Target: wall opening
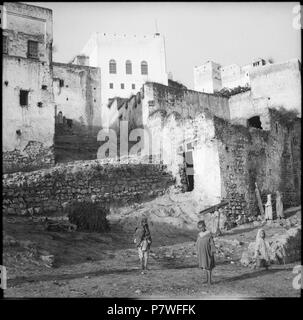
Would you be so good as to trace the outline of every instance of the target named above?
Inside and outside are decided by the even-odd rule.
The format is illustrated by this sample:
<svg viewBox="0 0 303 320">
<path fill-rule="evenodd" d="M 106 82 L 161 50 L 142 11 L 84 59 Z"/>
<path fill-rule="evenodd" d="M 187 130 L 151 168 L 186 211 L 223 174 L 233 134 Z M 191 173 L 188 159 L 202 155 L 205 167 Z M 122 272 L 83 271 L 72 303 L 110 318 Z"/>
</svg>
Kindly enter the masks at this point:
<svg viewBox="0 0 303 320">
<path fill-rule="evenodd" d="M 252 127 L 260 129 L 263 129 L 262 126 L 260 118 L 260 116 L 256 116 L 249 118 L 247 121 L 247 125 L 248 127 Z"/>
<path fill-rule="evenodd" d="M 193 155 L 192 151 L 188 151 L 184 154 L 185 156 L 186 172 L 187 190 L 189 192 L 193 190 L 194 190 L 194 174 L 193 159 Z"/>
<path fill-rule="evenodd" d="M 20 94 L 19 98 L 20 106 L 28 106 L 28 97 L 29 91 L 25 90 L 20 90 Z"/>
<path fill-rule="evenodd" d="M 37 59 L 38 57 L 38 42 L 36 41 L 28 40 L 28 50 L 27 55 L 28 53 L 28 58 L 32 58 Z"/>
</svg>

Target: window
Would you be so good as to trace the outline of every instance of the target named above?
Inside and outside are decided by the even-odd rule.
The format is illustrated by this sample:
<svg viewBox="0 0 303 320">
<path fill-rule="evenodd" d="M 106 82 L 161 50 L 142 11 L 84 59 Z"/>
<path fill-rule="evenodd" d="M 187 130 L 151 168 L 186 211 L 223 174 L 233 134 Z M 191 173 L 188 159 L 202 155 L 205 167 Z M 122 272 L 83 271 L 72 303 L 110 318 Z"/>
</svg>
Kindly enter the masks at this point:
<svg viewBox="0 0 303 320">
<path fill-rule="evenodd" d="M 28 43 L 28 58 L 38 58 L 38 43 L 37 41 L 33 41 L 29 40 Z"/>
<path fill-rule="evenodd" d="M 113 89 L 114 87 L 113 83 L 110 83 L 109 86 L 110 89 Z"/>
<path fill-rule="evenodd" d="M 64 80 L 63 79 L 59 79 L 59 85 L 60 87 L 64 87 Z"/>
<path fill-rule="evenodd" d="M 8 40 L 7 36 L 3 36 L 3 53 L 6 53 L 7 55 L 8 51 Z"/>
<path fill-rule="evenodd" d="M 28 106 L 28 95 L 29 91 L 24 90 L 20 90 L 20 97 L 19 95 L 20 101 L 20 106 Z"/>
<path fill-rule="evenodd" d="M 132 84 L 132 89 L 135 89 L 135 84 Z"/>
<path fill-rule="evenodd" d="M 112 59 L 111 61 L 110 59 L 109 66 L 109 73 L 111 74 L 115 74 L 117 73 L 116 66 L 116 61 Z"/>
<path fill-rule="evenodd" d="M 124 83 L 121 83 L 121 89 L 124 89 Z"/>
<path fill-rule="evenodd" d="M 127 60 L 126 63 L 126 74 L 132 74 L 132 64 L 130 60 Z"/>
<path fill-rule="evenodd" d="M 263 129 L 262 126 L 261 121 L 259 116 L 255 116 L 253 117 L 249 119 L 248 119 L 247 123 L 248 127 L 255 127 L 253 128 Z"/>
<path fill-rule="evenodd" d="M 147 75 L 148 73 L 148 65 L 146 61 L 142 61 L 141 64 L 141 74 L 143 75 Z"/>
</svg>

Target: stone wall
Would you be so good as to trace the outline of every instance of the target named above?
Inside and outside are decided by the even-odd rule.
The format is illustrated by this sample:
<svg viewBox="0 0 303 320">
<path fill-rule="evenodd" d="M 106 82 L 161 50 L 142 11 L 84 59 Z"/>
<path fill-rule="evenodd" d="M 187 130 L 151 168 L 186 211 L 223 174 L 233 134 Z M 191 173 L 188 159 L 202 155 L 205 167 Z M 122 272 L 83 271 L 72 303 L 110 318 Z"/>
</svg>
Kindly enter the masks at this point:
<svg viewBox="0 0 303 320">
<path fill-rule="evenodd" d="M 53 166 L 55 163 L 55 158 L 54 154 L 53 147 L 45 147 L 42 143 L 35 141 L 29 141 L 26 147 L 22 150 L 16 150 L 4 152 L 2 156 L 3 166 L 3 172 L 7 173 L 19 171 L 30 171 Z"/>
<path fill-rule="evenodd" d="M 266 98 L 268 101 L 268 107 L 275 108 L 283 107 L 288 110 L 296 110 L 301 116 L 301 63 L 295 59 L 286 62 L 266 65 L 260 68 L 253 68 L 250 73 L 250 77 L 252 97 L 254 99 Z"/>
<path fill-rule="evenodd" d="M 270 238 L 265 239 L 269 244 L 270 248 L 270 252 L 269 252 L 271 263 L 276 264 L 286 264 L 294 262 L 301 261 L 301 227 L 296 227 L 288 230 L 282 234 L 278 234 Z M 245 266 L 249 266 L 254 260 L 255 246 L 255 242 L 251 242 L 248 247 L 243 253 L 241 258 L 240 263 Z"/>
<path fill-rule="evenodd" d="M 7 37 L 7 53 L 3 53 L 3 80 L 2 84 L 3 100 L 2 112 L 3 110 L 3 170 L 6 172 L 44 168 L 53 164 L 54 125 L 55 127 L 52 77 L 52 10 L 19 3 L 5 2 L 3 8 L 3 35 Z M 30 59 L 27 54 L 29 40 L 38 42 L 38 56 Z M 27 92 L 28 101 L 20 101 L 21 90 Z"/>
<path fill-rule="evenodd" d="M 89 127 L 96 126 L 101 127 L 101 77 L 99 68 L 69 64 L 59 63 L 55 62 L 53 66 L 54 100 L 56 105 L 56 115 L 60 112 L 67 118 L 71 119 Z"/>
<path fill-rule="evenodd" d="M 257 183 L 264 203 L 266 203 L 266 194 L 272 194 L 273 206 L 275 212 L 275 191 L 279 190 L 283 195 L 283 202 L 285 207 L 294 206 L 300 204 L 300 190 L 301 180 L 300 176 L 301 172 L 300 155 L 300 130 L 299 119 L 292 119 L 287 123 L 287 113 L 283 115 L 279 112 L 275 110 L 269 110 L 270 116 L 270 130 L 265 130 L 253 128 L 249 128 L 239 125 L 234 125 L 219 118 L 215 118 L 215 124 L 216 136 L 218 143 L 222 182 L 222 198 L 230 200 L 230 205 L 226 208 L 231 220 L 238 220 L 243 214 L 243 219 L 246 220 L 259 214 L 255 192 L 255 182 Z"/>
<path fill-rule="evenodd" d="M 85 161 L 75 162 L 70 164 L 57 166 L 49 169 L 35 171 L 27 173 L 19 173 L 7 174 L 3 176 L 3 205 L 4 213 L 11 214 L 35 214 L 56 212 L 61 210 L 65 203 L 74 200 L 85 200 L 108 203 L 115 205 L 128 203 L 136 201 L 140 201 L 157 196 L 164 193 L 170 186 L 174 184 L 174 179 L 162 165 L 115 162 L 103 162 L 97 161 Z"/>
<path fill-rule="evenodd" d="M 75 160 L 88 160 L 97 158 L 97 152 L 100 145 L 97 140 L 97 135 L 101 128 L 101 82 L 100 69 L 86 66 L 60 63 L 53 63 L 54 83 L 54 100 L 56 105 L 55 144 L 55 152 L 56 162 L 65 162 Z"/>
</svg>

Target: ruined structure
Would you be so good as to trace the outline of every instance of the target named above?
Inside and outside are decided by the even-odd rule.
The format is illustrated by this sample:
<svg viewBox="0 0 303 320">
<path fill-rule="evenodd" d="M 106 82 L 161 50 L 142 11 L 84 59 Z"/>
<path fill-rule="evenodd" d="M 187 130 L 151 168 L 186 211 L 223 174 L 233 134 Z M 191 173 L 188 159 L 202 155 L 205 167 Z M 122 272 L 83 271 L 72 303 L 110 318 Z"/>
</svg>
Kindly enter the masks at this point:
<svg viewBox="0 0 303 320">
<path fill-rule="evenodd" d="M 241 66 L 234 64 L 222 67 L 221 65 L 210 60 L 203 65 L 194 67 L 194 89 L 198 91 L 209 93 L 217 92 L 225 88 L 232 89 L 237 87 L 250 88 L 254 98 L 271 98 L 271 104 L 280 105 L 287 104 L 290 109 L 295 109 L 301 112 L 301 97 L 299 93 L 301 84 L 300 79 L 300 62 L 296 59 L 274 64 L 267 62 L 262 58 L 254 60 L 251 64 Z"/>
<path fill-rule="evenodd" d="M 57 63 L 53 63 L 53 81 L 56 119 L 55 124 L 55 152 L 56 162 L 63 162 L 73 160 L 95 159 L 99 145 L 96 138 L 98 133 L 101 128 L 101 94 L 100 69 L 86 66 L 70 64 Z"/>
<path fill-rule="evenodd" d="M 54 164 L 53 140 L 55 127 L 53 90 L 52 83 L 52 43 L 53 39 L 52 28 L 52 10 L 18 3 L 5 3 L 3 7 L 3 80 L 2 86 L 3 98 L 3 171 L 29 170 L 41 167 L 47 167 Z"/>
<path fill-rule="evenodd" d="M 262 100 L 253 100 L 250 93 L 239 94 L 247 108 L 245 114 L 235 108 L 235 100 L 237 96 L 226 98 L 197 92 L 190 90 L 176 89 L 154 83 L 146 83 L 138 94 L 128 100 L 113 102 L 111 106 L 112 121 L 111 128 L 118 132 L 126 128 L 121 126 L 126 120 L 129 138 L 137 143 L 136 149 L 130 141 L 128 147 L 129 153 L 133 154 L 141 149 L 140 153 L 151 155 L 151 161 L 160 161 L 167 166 L 176 179 L 176 186 L 183 191 L 191 191 L 197 201 L 202 202 L 205 207 L 216 204 L 223 200 L 228 200 L 229 204 L 225 209 L 227 216 L 234 221 L 240 218 L 254 217 L 259 211 L 255 194 L 255 182 L 257 182 L 263 198 L 279 189 L 284 194 L 284 203 L 288 206 L 300 204 L 301 167 L 300 160 L 300 120 L 295 114 L 286 110 L 292 106 L 292 101 L 276 109 L 273 105 L 263 104 Z M 120 138 L 127 136 L 124 130 Z M 135 128 L 144 128 L 144 131 L 139 131 Z"/>
<path fill-rule="evenodd" d="M 53 166 L 56 161 L 78 158 L 74 155 L 80 154 L 79 159 L 85 159 L 94 158 L 98 148 L 96 136 L 101 126 L 101 112 L 100 69 L 86 66 L 57 63 L 52 62 L 52 51 L 53 35 L 52 26 L 53 22 L 52 11 L 45 8 L 19 3 L 4 3 L 3 10 L 3 82 L 2 86 L 3 94 L 3 172 L 26 171 Z"/>
<path fill-rule="evenodd" d="M 280 64 L 253 66 L 249 74 L 249 90 L 229 97 L 190 90 L 180 84 L 168 84 L 165 63 L 164 39 L 158 34 L 142 39 L 94 34 L 79 56 L 70 64 L 52 63 L 52 15 L 50 10 L 23 4 L 8 3 L 4 5 L 3 102 L 3 146 L 4 172 L 27 171 L 49 167 L 59 162 L 106 158 L 106 161 L 79 162 L 26 174 L 18 172 L 4 177 L 5 212 L 20 214 L 54 211 L 62 208 L 64 203 L 73 199 L 83 200 L 95 196 L 98 201 L 134 201 L 162 194 L 172 187 L 175 192 L 190 192 L 190 196 L 204 208 L 226 201 L 225 215 L 228 222 L 253 220 L 259 211 L 255 194 L 255 182 L 259 187 L 262 198 L 279 190 L 282 194 L 285 207 L 300 204 L 301 170 L 301 126 L 299 117 L 301 113 L 301 67 L 299 61 L 290 61 Z M 220 88 L 220 69 L 218 64 L 209 63 L 206 71 L 213 77 L 217 77 L 215 84 L 207 84 L 210 92 Z M 128 155 L 133 155 L 136 163 L 128 164 Z M 106 118 L 106 129 L 100 132 Z"/>
</svg>

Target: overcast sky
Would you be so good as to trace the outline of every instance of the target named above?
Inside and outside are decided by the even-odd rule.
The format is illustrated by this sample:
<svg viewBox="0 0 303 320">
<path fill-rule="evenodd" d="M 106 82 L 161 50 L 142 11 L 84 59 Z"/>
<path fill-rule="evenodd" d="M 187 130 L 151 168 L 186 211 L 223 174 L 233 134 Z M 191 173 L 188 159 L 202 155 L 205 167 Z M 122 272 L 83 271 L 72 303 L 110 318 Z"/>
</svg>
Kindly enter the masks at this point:
<svg viewBox="0 0 303 320">
<path fill-rule="evenodd" d="M 172 71 L 174 79 L 182 82 L 190 88 L 193 88 L 193 67 L 209 60 L 213 60 L 224 65 L 235 63 L 242 65 L 249 63 L 254 57 L 273 58 L 275 62 L 280 62 L 294 58 L 300 58 L 300 31 L 293 28 L 292 23 L 295 16 L 292 9 L 297 3 L 278 2 L 260 3 L 231 3 L 175 2 L 93 2 L 89 3 L 79 2 L 37 2 L 32 4 L 53 9 L 53 20 L 54 44 L 57 49 L 54 55 L 54 61 L 61 62 L 67 62 L 82 49 L 91 34 L 96 31 L 112 33 L 143 34 L 153 34 L 156 30 L 156 19 L 159 32 L 164 35 L 166 46 L 167 72 Z"/>
</svg>

